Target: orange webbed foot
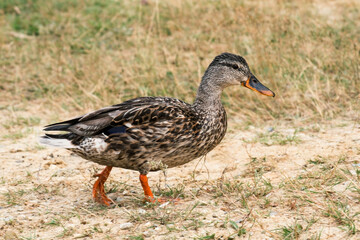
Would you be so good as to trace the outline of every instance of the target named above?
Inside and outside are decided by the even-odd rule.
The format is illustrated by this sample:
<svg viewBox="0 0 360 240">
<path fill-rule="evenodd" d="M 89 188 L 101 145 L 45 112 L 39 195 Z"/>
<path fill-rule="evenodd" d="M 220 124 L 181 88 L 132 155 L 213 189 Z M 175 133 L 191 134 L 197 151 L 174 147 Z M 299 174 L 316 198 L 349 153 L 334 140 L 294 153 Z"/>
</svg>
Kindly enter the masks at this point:
<svg viewBox="0 0 360 240">
<path fill-rule="evenodd" d="M 181 200 L 176 198 L 171 198 L 163 197 L 155 198 L 152 192 L 148 183 L 148 179 L 146 175 L 140 174 L 140 181 L 144 191 L 145 196 L 144 201 L 146 202 L 155 203 L 164 204 L 168 202 L 172 202 L 176 204 Z"/>
<path fill-rule="evenodd" d="M 103 171 L 99 174 L 94 175 L 94 177 L 98 177 L 98 178 L 94 184 L 93 187 L 93 193 L 92 191 L 93 199 L 97 202 L 107 206 L 110 206 L 112 202 L 106 195 L 104 188 L 104 184 L 108 177 L 111 171 L 112 167 L 107 166 Z"/>
</svg>

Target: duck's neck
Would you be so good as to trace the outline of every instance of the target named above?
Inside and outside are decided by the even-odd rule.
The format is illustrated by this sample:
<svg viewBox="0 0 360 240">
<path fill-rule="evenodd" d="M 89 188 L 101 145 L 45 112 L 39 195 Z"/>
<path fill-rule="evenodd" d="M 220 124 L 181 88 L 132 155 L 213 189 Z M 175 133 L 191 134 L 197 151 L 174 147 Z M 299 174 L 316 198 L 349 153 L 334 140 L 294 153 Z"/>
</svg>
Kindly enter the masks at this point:
<svg viewBox="0 0 360 240">
<path fill-rule="evenodd" d="M 202 80 L 197 92 L 197 95 L 193 105 L 196 108 L 208 111 L 215 111 L 219 109 L 219 110 L 224 108 L 223 107 L 221 101 L 221 94 L 223 89 L 219 86 L 212 84 L 212 81 L 205 75 Z"/>
</svg>

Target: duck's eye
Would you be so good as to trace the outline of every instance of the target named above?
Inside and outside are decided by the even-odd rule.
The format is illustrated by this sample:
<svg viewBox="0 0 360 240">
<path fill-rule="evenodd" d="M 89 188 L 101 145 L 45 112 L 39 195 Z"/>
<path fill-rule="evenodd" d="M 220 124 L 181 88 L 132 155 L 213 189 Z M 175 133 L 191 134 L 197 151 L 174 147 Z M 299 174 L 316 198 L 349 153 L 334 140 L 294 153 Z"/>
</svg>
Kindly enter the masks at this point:
<svg viewBox="0 0 360 240">
<path fill-rule="evenodd" d="M 237 69 L 239 68 L 238 65 L 232 65 L 232 68 L 236 70 Z"/>
</svg>

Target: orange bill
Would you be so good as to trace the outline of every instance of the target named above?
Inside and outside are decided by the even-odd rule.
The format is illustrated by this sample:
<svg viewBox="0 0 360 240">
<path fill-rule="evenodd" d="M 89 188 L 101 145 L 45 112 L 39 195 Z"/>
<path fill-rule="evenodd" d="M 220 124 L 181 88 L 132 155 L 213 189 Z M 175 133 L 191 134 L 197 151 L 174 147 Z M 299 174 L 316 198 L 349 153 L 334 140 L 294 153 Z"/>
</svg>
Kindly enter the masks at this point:
<svg viewBox="0 0 360 240">
<path fill-rule="evenodd" d="M 246 87 L 254 91 L 264 95 L 269 96 L 275 97 L 275 93 L 273 92 L 265 86 L 253 75 L 251 75 L 248 80 L 244 83 L 242 83 L 242 86 Z"/>
</svg>

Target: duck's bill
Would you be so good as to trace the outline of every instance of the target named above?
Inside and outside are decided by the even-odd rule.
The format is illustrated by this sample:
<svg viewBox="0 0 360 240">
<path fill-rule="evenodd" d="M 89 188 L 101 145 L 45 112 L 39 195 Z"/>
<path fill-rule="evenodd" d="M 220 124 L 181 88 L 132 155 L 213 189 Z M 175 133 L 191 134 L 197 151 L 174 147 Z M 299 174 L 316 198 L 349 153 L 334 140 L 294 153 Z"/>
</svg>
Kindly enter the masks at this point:
<svg viewBox="0 0 360 240">
<path fill-rule="evenodd" d="M 264 95 L 269 96 L 275 97 L 275 93 L 273 92 L 261 83 L 256 77 L 252 75 L 245 83 L 242 83 L 242 86 L 246 87 L 254 91 Z"/>
</svg>

